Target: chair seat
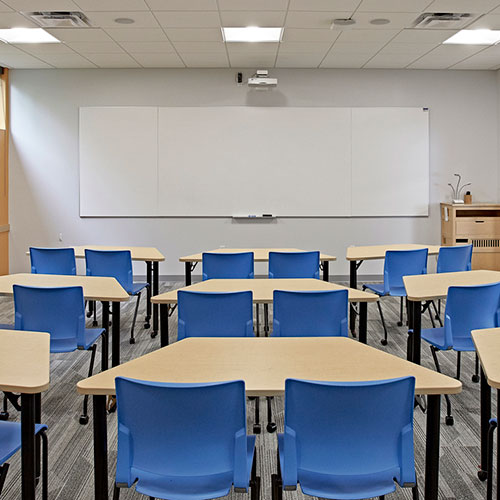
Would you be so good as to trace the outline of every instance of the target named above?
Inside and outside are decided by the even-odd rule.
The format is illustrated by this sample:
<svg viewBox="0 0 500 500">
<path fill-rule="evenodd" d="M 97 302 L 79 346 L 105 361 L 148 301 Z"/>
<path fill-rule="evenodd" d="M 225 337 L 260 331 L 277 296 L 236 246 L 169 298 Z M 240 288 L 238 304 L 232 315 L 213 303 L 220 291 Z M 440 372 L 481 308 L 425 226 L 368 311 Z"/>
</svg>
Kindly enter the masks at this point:
<svg viewBox="0 0 500 500">
<path fill-rule="evenodd" d="M 91 329 L 85 329 L 84 340 L 84 344 L 81 346 L 76 346 L 74 338 L 62 339 L 51 340 L 50 345 L 50 353 L 70 352 L 74 351 L 78 348 L 80 349 L 87 350 L 93 345 L 102 334 L 105 330 L 102 328 L 93 328 Z"/>
<path fill-rule="evenodd" d="M 315 497 L 339 500 L 358 500 L 364 498 L 378 497 L 395 491 L 396 486 L 393 478 L 398 474 L 398 470 L 392 469 L 369 474 L 333 475 L 320 473 L 303 469 L 298 469 L 298 481 L 301 487 L 302 492 Z M 278 444 L 282 478 L 283 476 L 284 452 L 284 434 L 278 434 Z"/>
<path fill-rule="evenodd" d="M 17 422 L 0 421 L 0 466 L 4 463 L 21 448 L 21 424 Z M 38 434 L 42 430 L 48 429 L 46 425 L 36 424 L 35 427 L 35 434 Z"/>
<path fill-rule="evenodd" d="M 454 344 L 450 347 L 446 346 L 445 338 L 444 327 L 439 328 L 423 329 L 421 331 L 421 338 L 435 347 L 441 350 L 448 350 L 449 348 L 456 351 L 469 351 L 467 352 L 476 351 L 471 337 L 462 337 L 454 338 Z"/>
<path fill-rule="evenodd" d="M 138 282 L 132 284 L 132 293 L 131 291 L 130 295 L 136 295 L 149 285 L 147 284 L 149 283 Z"/>
<path fill-rule="evenodd" d="M 132 468 L 132 474 L 139 478 L 136 487 L 137 492 L 157 498 L 169 500 L 206 500 L 226 496 L 230 492 L 233 482 L 233 471 L 224 472 L 217 474 L 198 476 L 164 476 L 145 471 Z M 252 467 L 256 435 L 247 436 L 247 476 L 249 482 Z"/>
<path fill-rule="evenodd" d="M 390 295 L 388 296 L 405 297 L 406 295 L 406 291 L 404 286 L 393 287 L 389 293 L 387 294 L 384 293 L 384 284 L 365 284 L 364 287 L 372 291 L 380 296 Z"/>
</svg>

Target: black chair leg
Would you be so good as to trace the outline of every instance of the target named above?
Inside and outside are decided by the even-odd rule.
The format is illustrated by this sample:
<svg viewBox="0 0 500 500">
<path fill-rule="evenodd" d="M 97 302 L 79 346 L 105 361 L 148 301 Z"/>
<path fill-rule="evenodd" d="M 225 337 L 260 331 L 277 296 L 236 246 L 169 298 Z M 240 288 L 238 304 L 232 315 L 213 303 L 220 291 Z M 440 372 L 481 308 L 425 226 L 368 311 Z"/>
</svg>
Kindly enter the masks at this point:
<svg viewBox="0 0 500 500">
<path fill-rule="evenodd" d="M 385 495 L 381 495 L 380 497 L 379 495 L 379 500 L 385 500 Z"/>
<path fill-rule="evenodd" d="M 95 301 L 93 301 L 93 326 L 96 327 L 98 326 L 97 317 L 96 308 L 97 310 L 97 305 Z"/>
<path fill-rule="evenodd" d="M 461 352 L 459 351 L 457 351 L 457 368 L 456 379 L 459 380 L 460 380 L 461 370 Z"/>
<path fill-rule="evenodd" d="M 48 439 L 45 431 L 41 431 L 40 434 L 42 441 L 42 500 L 48 500 Z"/>
<path fill-rule="evenodd" d="M 88 411 L 88 395 L 85 394 L 83 404 L 83 411 L 80 417 L 79 421 L 81 425 L 85 425 L 89 422 Z M 96 344 L 93 344 L 90 349 L 91 353 L 91 357 L 88 375 L 88 378 L 92 376 L 96 352 Z"/>
<path fill-rule="evenodd" d="M 479 359 L 476 351 L 475 356 L 475 372 L 473 376 L 472 377 L 472 382 L 474 383 L 478 383 L 480 379 L 479 376 Z"/>
<path fill-rule="evenodd" d="M 117 487 L 115 483 L 113 493 L 113 500 L 119 500 L 120 494 L 120 488 Z"/>
<path fill-rule="evenodd" d="M 0 413 L 0 421 L 4 421 L 8 420 L 9 416 L 8 407 L 8 401 L 7 397 L 5 393 L 3 393 L 3 397 L 2 410 Z"/>
<path fill-rule="evenodd" d="M 486 500 L 492 500 L 493 490 L 493 446 L 494 432 L 497 426 L 497 422 L 496 419 L 491 419 L 489 423 L 487 445 L 487 489 Z"/>
<path fill-rule="evenodd" d="M 412 499 L 415 500 L 419 500 L 419 496 L 418 485 L 417 483 L 413 488 L 412 486 Z"/>
<path fill-rule="evenodd" d="M 388 344 L 388 337 L 387 330 L 383 314 L 380 302 L 378 299 L 377 304 L 384 331 L 384 337 L 381 341 L 381 344 L 385 346 Z"/>
<path fill-rule="evenodd" d="M 141 296 L 141 292 L 139 292 L 137 296 L 136 306 L 135 308 L 131 329 L 130 340 L 130 344 L 135 344 L 134 331 L 138 312 L 140 301 Z"/>
<path fill-rule="evenodd" d="M 441 302 L 439 298 L 438 302 L 439 306 L 439 311 L 436 307 L 436 305 L 434 301 L 431 301 L 432 306 L 433 306 L 435 314 L 435 319 L 437 319 L 440 325 L 440 327 L 443 327 L 443 325 L 440 314 L 440 306 Z"/>
<path fill-rule="evenodd" d="M 255 450 L 254 452 L 251 475 L 250 482 L 250 496 L 251 500 L 260 500 L 260 494 L 261 480 L 257 473 L 257 464 L 256 457 L 257 453 Z"/>
<path fill-rule="evenodd" d="M 260 398 L 256 396 L 255 401 L 255 407 L 254 412 L 255 410 L 254 417 L 254 423 L 253 430 L 254 434 L 260 434 L 261 432 L 260 417 Z"/>
<path fill-rule="evenodd" d="M 281 474 L 281 470 L 279 456 L 279 450 L 277 453 L 277 473 L 271 475 L 272 489 L 272 500 L 282 500 L 283 492 L 283 487 Z"/>
<path fill-rule="evenodd" d="M 268 304 L 264 304 L 264 334 L 267 338 L 270 334 L 269 319 L 269 311 Z"/>
<path fill-rule="evenodd" d="M 256 311 L 256 321 L 255 334 L 257 337 L 260 336 L 260 311 L 259 304 L 257 304 L 255 305 Z"/>
<path fill-rule="evenodd" d="M 276 431 L 277 427 L 276 423 L 272 421 L 272 408 L 271 404 L 273 397 L 266 397 L 267 401 L 267 421 L 268 419 L 266 430 L 270 433 L 272 433 Z"/>
<path fill-rule="evenodd" d="M 400 327 L 403 326 L 403 313 L 404 301 L 404 297 L 401 297 L 400 300 L 400 319 L 398 323 L 396 324 Z"/>
<path fill-rule="evenodd" d="M 88 301 L 88 307 L 87 318 L 90 318 L 93 314 L 93 308 L 94 302 L 92 301 Z M 87 301 L 85 301 L 85 306 L 87 306 Z"/>
<path fill-rule="evenodd" d="M 432 326 L 432 328 L 435 328 L 436 326 L 435 324 L 433 315 L 430 307 L 431 303 L 431 301 L 428 301 L 425 306 L 425 307 L 428 311 L 430 319 Z"/>
<path fill-rule="evenodd" d="M 0 494 L 1 494 L 5 481 L 9 467 L 9 465 L 8 463 L 4 463 L 1 467 L 0 465 Z"/>
<path fill-rule="evenodd" d="M 445 397 L 447 408 L 447 416 L 446 414 L 445 421 L 446 425 L 451 426 L 454 424 L 454 419 L 452 415 L 452 411 L 451 402 L 448 395 L 445 395 Z M 437 356 L 437 350 L 434 346 L 430 346 L 431 351 L 437 371 L 440 373 L 442 373 Z"/>
</svg>

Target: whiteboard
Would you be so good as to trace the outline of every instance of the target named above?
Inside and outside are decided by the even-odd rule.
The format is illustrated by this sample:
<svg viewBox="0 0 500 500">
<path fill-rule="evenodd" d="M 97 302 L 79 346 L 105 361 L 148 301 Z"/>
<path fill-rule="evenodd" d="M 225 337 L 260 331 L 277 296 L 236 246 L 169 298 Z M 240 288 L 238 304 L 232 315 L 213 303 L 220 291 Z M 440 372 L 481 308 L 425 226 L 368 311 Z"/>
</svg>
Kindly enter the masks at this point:
<svg viewBox="0 0 500 500">
<path fill-rule="evenodd" d="M 429 137 L 428 112 L 420 108 L 223 107 L 102 107 L 80 108 L 80 216 L 242 216 L 268 213 L 278 216 L 314 217 L 321 216 L 420 216 L 428 214 L 429 192 Z"/>
</svg>

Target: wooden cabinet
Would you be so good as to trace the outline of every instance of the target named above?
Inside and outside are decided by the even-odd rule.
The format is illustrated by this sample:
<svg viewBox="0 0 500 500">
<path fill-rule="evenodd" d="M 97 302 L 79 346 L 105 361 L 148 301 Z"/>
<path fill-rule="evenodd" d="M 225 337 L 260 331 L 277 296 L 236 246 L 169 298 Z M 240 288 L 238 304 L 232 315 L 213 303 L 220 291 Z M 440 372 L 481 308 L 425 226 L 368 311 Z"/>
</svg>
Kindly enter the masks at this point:
<svg viewBox="0 0 500 500">
<path fill-rule="evenodd" d="M 473 243 L 472 269 L 479 269 L 500 270 L 500 204 L 480 204 L 456 205 L 449 203 L 441 203 L 441 244 L 447 246 Z"/>
</svg>

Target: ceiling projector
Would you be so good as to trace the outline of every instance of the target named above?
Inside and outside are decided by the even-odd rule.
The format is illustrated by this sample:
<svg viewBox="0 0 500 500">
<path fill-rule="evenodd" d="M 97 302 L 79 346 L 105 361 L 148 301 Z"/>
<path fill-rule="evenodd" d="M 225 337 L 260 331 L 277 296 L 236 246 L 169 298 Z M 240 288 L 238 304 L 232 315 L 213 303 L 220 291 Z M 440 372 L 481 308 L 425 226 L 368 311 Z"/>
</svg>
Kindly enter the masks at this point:
<svg viewBox="0 0 500 500">
<path fill-rule="evenodd" d="M 267 70 L 257 70 L 253 76 L 248 79 L 248 86 L 255 88 L 272 88 L 277 86 L 278 82 L 277 78 L 269 78 Z"/>
</svg>

